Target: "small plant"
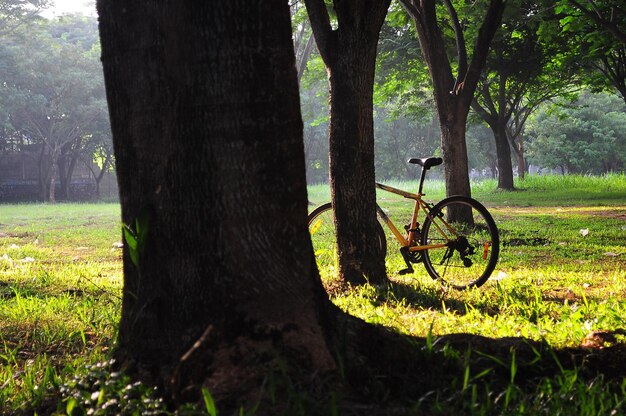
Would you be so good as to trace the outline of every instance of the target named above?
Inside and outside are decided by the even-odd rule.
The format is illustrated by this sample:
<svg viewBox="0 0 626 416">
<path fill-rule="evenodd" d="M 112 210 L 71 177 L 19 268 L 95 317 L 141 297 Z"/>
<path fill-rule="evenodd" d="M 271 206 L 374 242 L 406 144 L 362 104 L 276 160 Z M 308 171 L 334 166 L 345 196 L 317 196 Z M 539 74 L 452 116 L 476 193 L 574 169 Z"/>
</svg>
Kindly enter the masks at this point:
<svg viewBox="0 0 626 416">
<path fill-rule="evenodd" d="M 122 229 L 125 241 L 127 245 L 130 258 L 134 266 L 139 270 L 140 268 L 140 258 L 146 243 L 149 228 L 150 218 L 149 211 L 145 208 L 135 220 L 134 225 L 123 224 Z"/>
</svg>

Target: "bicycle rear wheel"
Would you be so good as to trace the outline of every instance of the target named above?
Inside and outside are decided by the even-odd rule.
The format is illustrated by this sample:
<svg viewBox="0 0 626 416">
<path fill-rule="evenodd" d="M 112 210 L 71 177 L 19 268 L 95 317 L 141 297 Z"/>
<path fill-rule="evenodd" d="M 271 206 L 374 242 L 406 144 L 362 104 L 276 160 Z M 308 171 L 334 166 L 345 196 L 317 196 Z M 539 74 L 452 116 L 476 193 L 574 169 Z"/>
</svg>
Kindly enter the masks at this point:
<svg viewBox="0 0 626 416">
<path fill-rule="evenodd" d="M 471 287 L 479 287 L 486 282 L 495 268 L 499 254 L 499 235 L 495 222 L 486 208 L 474 199 L 461 196 L 453 196 L 443 200 L 433 207 L 424 222 L 422 229 L 422 245 L 430 245 L 445 244 L 445 247 L 429 249 L 424 251 L 423 259 L 426 270 L 433 279 L 441 279 L 445 284 L 458 289 L 465 289 Z"/>
<path fill-rule="evenodd" d="M 331 203 L 327 203 L 318 207 L 308 215 L 308 224 L 317 264 L 322 281 L 326 283 L 337 279 L 338 272 L 338 266 L 336 234 L 334 220 L 334 214 Z M 379 223 L 374 237 L 380 246 L 383 253 L 386 253 L 386 239 L 384 231 L 382 227 Z"/>
</svg>

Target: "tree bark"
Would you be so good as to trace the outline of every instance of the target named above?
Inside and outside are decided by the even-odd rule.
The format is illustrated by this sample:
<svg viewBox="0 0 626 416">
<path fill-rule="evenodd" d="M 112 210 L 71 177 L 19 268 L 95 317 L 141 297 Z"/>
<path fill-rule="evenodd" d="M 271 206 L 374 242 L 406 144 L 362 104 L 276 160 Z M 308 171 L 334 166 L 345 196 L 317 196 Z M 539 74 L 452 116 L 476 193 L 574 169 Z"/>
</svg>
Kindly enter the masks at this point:
<svg viewBox="0 0 626 416">
<path fill-rule="evenodd" d="M 377 223 L 375 207 L 376 196 L 375 185 L 373 112 L 373 90 L 377 45 L 380 29 L 391 1 L 336 1 L 334 5 L 339 27 L 333 31 L 324 0 L 305 0 L 317 46 L 328 70 L 330 97 L 329 147 L 330 157 L 329 170 L 331 193 L 335 216 L 339 270 L 339 276 L 342 281 L 357 284 L 365 283 L 382 284 L 387 282 L 384 255 L 375 241 Z"/>
<path fill-rule="evenodd" d="M 498 166 L 498 188 L 505 190 L 514 190 L 513 168 L 512 165 L 510 144 L 507 136 L 506 125 L 506 120 L 497 120 L 491 127 L 494 134 Z"/>
<path fill-rule="evenodd" d="M 307 204 L 301 118 L 288 6 L 285 1 L 237 0 L 216 3 L 204 2 L 102 0 L 98 2 L 104 72 L 111 119 L 123 222 L 137 233 L 136 265 L 127 241 L 124 250 L 124 285 L 118 356 L 123 363 L 133 363 L 140 373 L 169 388 L 174 397 L 186 398 L 187 387 L 205 384 L 217 400 L 255 400 L 266 372 L 279 367 L 280 356 L 288 366 L 321 375 L 336 368 L 329 349 L 327 321 L 331 308 L 316 271 L 306 220 Z"/>
<path fill-rule="evenodd" d="M 448 121 L 440 123 L 441 134 L 442 154 L 445 166 L 444 175 L 446 186 L 446 192 L 447 196 L 458 195 L 463 195 L 470 196 L 471 190 L 469 179 L 469 166 L 465 136 L 467 116 L 457 114 L 455 117 L 447 117 Z"/>
</svg>

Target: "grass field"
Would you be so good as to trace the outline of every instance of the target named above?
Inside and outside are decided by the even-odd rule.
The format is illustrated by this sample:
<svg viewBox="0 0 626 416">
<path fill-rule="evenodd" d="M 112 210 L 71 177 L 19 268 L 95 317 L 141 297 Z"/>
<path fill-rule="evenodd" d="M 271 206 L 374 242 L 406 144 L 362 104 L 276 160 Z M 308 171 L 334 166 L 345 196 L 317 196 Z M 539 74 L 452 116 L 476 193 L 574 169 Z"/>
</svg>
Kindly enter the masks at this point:
<svg viewBox="0 0 626 416">
<path fill-rule="evenodd" d="M 385 290 L 366 286 L 333 298 L 342 309 L 369 322 L 387 326 L 399 332 L 426 339 L 426 347 L 464 363 L 458 375 L 453 375 L 448 389 L 412 398 L 406 414 L 558 414 L 626 414 L 626 382 L 622 363 L 608 363 L 621 371 L 588 373 L 582 363 L 580 368 L 563 367 L 551 350 L 578 349 L 585 342 L 591 352 L 624 351 L 626 322 L 626 179 L 622 174 L 602 177 L 529 177 L 513 192 L 494 191 L 495 183 L 490 181 L 473 184 L 473 196 L 489 207 L 500 230 L 503 245 L 500 260 L 492 278 L 480 289 L 462 292 L 448 291 L 429 278 L 419 264 L 414 275 L 400 277 L 396 272 L 403 267 L 401 257 L 390 247 L 386 266 L 394 284 Z M 103 363 L 109 359 L 116 335 L 122 285 L 119 208 L 117 204 L 62 204 L 54 205 L 0 205 L 0 414 L 30 414 L 35 409 L 74 415 L 91 408 L 97 414 L 130 413 L 160 406 L 149 398 L 151 392 L 115 373 L 113 382 Z M 506 358 L 468 349 L 451 348 L 453 335 L 461 333 L 500 339 L 508 337 L 530 345 L 536 341 L 549 348 L 526 361 L 512 349 Z M 313 206 L 328 199 L 327 186 L 311 187 L 308 200 Z M 426 187 L 427 198 L 434 201 L 443 197 L 443 184 L 435 182 Z M 554 374 L 542 374 L 541 369 L 548 360 L 560 369 Z M 381 204 L 400 206 L 404 202 L 380 195 Z M 532 377 L 523 375 L 521 369 L 539 368 Z M 390 183 L 409 191 L 415 183 Z M 506 371 L 506 383 L 491 374 Z M 129 391 L 137 389 L 140 400 L 130 398 Z"/>
</svg>

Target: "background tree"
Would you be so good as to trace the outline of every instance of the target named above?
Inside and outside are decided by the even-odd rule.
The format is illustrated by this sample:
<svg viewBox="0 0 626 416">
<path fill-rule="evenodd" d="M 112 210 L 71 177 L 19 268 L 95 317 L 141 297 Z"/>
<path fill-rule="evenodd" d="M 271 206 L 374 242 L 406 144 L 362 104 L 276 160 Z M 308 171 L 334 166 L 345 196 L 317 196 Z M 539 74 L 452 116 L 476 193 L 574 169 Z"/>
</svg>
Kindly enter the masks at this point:
<svg viewBox="0 0 626 416">
<path fill-rule="evenodd" d="M 444 0 L 448 27 L 439 18 L 445 13 L 442 7 L 438 7 L 436 0 L 400 0 L 407 11 L 414 21 L 422 54 L 428 66 L 433 88 L 434 99 L 439 119 L 441 132 L 442 154 L 444 160 L 446 191 L 448 195 L 457 194 L 469 196 L 471 192 L 468 174 L 469 170 L 465 137 L 465 132 L 468 113 L 480 75 L 485 63 L 492 39 L 500 24 L 504 7 L 504 0 L 490 0 L 484 9 L 482 3 L 463 4 L 462 14 L 468 18 L 462 25 L 457 9 L 451 0 Z M 450 59 L 444 33 L 450 27 L 456 43 L 456 78 L 453 74 L 453 65 Z M 472 37 L 474 41 L 471 59 L 469 57 L 464 27 L 470 30 L 478 29 Z"/>
<path fill-rule="evenodd" d="M 315 48 L 315 42 L 305 8 L 301 2 L 296 0 L 292 2 L 290 6 L 294 46 L 296 58 L 297 77 L 299 84 L 306 69 L 309 59 Z"/>
<path fill-rule="evenodd" d="M 97 30 L 95 20 L 77 16 L 67 16 L 53 21 L 41 20 L 27 28 L 21 28 L 13 32 L 2 45 L 2 58 L 5 68 L 0 94 L 0 105 L 3 109 L 6 125 L 25 144 L 38 148 L 37 164 L 39 169 L 39 199 L 53 201 L 57 198 L 55 182 L 59 179 L 61 198 L 69 198 L 69 187 L 74 169 L 80 157 L 87 151 L 89 142 L 94 136 L 89 132 L 99 121 L 106 120 L 107 113 L 101 72 L 98 59 Z"/>
<path fill-rule="evenodd" d="M 375 209 L 375 184 L 373 106 L 373 91 L 377 46 L 380 30 L 391 0 L 360 0 L 337 1 L 333 3 L 337 21 L 336 28 L 332 27 L 326 4 L 323 0 L 305 0 L 306 5 L 318 50 L 326 66 L 328 73 L 330 102 L 329 119 L 329 149 L 330 159 L 329 172 L 332 202 L 336 221 L 339 276 L 345 282 L 360 284 L 365 282 L 382 283 L 387 281 L 384 259 L 379 247 L 371 237 L 378 226 Z"/>
<path fill-rule="evenodd" d="M 595 94 L 585 91 L 573 105 L 555 107 L 546 105 L 530 122 L 529 135 L 531 139 L 529 147 L 529 158 L 535 163 L 541 166 L 558 169 L 563 173 L 588 173 L 599 174 L 624 170 L 626 162 L 626 108 L 619 98 L 606 93 Z"/>
<path fill-rule="evenodd" d="M 592 21 L 600 28 L 609 33 L 617 40 L 626 46 L 626 26 L 624 26 L 626 15 L 626 5 L 622 2 L 618 0 L 599 1 L 595 0 L 588 0 L 584 1 L 574 0 L 565 0 L 570 5 L 580 11 L 583 16 Z"/>
<path fill-rule="evenodd" d="M 440 132 L 435 112 L 428 69 L 419 52 L 419 46 L 411 20 L 400 4 L 392 3 L 381 31 L 381 37 L 379 43 L 374 97 L 375 109 L 375 156 L 377 177 L 383 179 L 397 178 L 414 179 L 419 175 L 419 171 L 415 165 L 408 165 L 407 160 L 413 157 L 423 157 L 440 154 Z"/>
<path fill-rule="evenodd" d="M 568 55 L 568 44 L 558 32 L 549 37 L 542 36 L 542 33 L 550 31 L 544 26 L 554 26 L 554 22 L 552 8 L 546 7 L 540 2 L 532 1 L 509 1 L 504 15 L 502 27 L 495 35 L 483 74 L 478 85 L 472 107 L 476 112 L 492 130 L 495 142 L 498 178 L 498 189 L 514 190 L 514 178 L 511 154 L 513 150 L 517 160 L 519 176 L 523 178 L 525 170 L 523 134 L 525 122 L 533 110 L 542 103 L 558 96 L 566 94 L 574 82 L 576 74 L 572 67 L 562 63 Z"/>
</svg>

